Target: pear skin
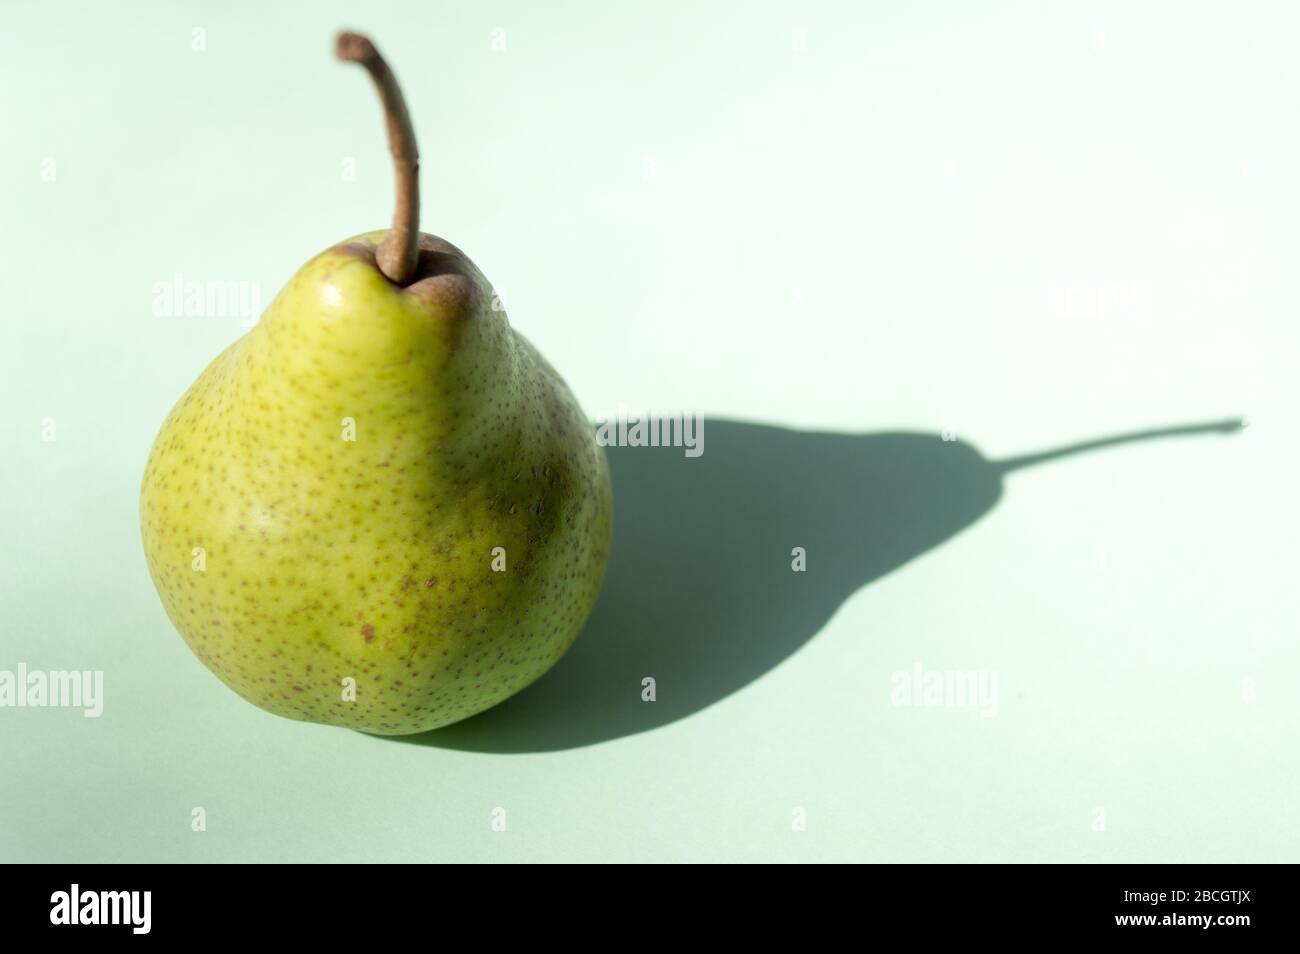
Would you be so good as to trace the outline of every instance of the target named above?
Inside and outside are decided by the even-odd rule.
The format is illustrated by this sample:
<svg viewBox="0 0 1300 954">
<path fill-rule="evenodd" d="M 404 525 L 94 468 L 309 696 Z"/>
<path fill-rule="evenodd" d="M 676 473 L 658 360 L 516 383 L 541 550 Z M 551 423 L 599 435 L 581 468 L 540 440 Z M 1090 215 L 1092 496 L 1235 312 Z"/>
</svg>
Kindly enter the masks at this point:
<svg viewBox="0 0 1300 954">
<path fill-rule="evenodd" d="M 421 732 L 459 721 L 506 699 L 545 673 L 573 642 L 597 599 L 610 547 L 612 500 L 606 459 L 590 424 L 562 379 L 528 341 L 512 329 L 482 274 L 455 246 L 420 232 L 414 276 L 403 286 L 388 280 L 375 261 L 387 233 L 381 230 L 343 242 L 309 261 L 271 303 L 261 321 L 213 361 L 170 412 L 149 454 L 141 490 L 141 526 L 148 567 L 171 622 L 203 664 L 246 700 L 281 716 L 391 735 Z"/>
</svg>

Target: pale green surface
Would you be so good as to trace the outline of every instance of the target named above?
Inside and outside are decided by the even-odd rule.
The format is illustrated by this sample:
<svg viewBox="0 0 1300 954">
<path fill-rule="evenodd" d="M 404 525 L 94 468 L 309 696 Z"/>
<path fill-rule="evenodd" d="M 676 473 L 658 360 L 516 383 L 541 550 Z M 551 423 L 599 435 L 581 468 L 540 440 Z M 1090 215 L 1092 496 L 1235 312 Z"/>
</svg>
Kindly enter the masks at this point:
<svg viewBox="0 0 1300 954">
<path fill-rule="evenodd" d="M 945 4 L 863 14 L 859 4 L 647 7 L 423 4 L 358 20 L 350 3 L 275 12 L 261 4 L 156 4 L 140 13 L 0 3 L 0 122 L 3 434 L 0 665 L 105 670 L 106 712 L 0 709 L 0 860 L 874 859 L 878 860 L 1295 861 L 1300 853 L 1296 585 L 1297 229 L 1294 10 L 1279 4 Z M 317 250 L 389 219 L 391 181 L 372 89 L 328 55 L 332 30 L 345 24 L 372 32 L 405 83 L 424 157 L 424 227 L 459 244 L 505 294 L 512 320 L 561 371 L 586 409 L 699 408 L 716 417 L 842 431 L 953 429 L 992 458 L 1134 427 L 1249 414 L 1245 435 L 1150 444 L 1071 459 L 1011 476 L 1004 501 L 970 529 L 853 595 L 812 642 L 746 688 L 668 727 L 567 751 L 508 756 L 407 745 L 271 717 L 242 701 L 203 669 L 171 628 L 148 578 L 137 531 L 137 488 L 149 445 L 168 408 L 214 356 L 243 331 L 237 318 L 155 318 L 151 286 L 172 276 L 259 281 L 265 302 Z M 931 669 L 998 669 L 1001 713 L 891 707 L 890 675 L 919 661 Z M 1067 279 L 1149 286 L 1151 316 L 1063 317 L 1044 305 L 1044 282 Z M 747 636 L 719 619 L 716 637 L 735 645 Z M 208 831 L 189 830 L 194 806 L 207 809 Z M 191 51 L 193 26 L 207 28 L 207 52 Z M 791 832 L 792 808 L 807 809 L 808 831 Z M 57 419 L 57 442 L 39 440 L 44 417 Z M 41 181 L 42 158 L 57 159 L 57 181 Z M 508 831 L 491 831 L 493 808 L 507 809 Z M 356 182 L 339 177 L 346 156 L 358 159 Z M 492 52 L 494 27 L 506 29 L 506 52 Z"/>
</svg>

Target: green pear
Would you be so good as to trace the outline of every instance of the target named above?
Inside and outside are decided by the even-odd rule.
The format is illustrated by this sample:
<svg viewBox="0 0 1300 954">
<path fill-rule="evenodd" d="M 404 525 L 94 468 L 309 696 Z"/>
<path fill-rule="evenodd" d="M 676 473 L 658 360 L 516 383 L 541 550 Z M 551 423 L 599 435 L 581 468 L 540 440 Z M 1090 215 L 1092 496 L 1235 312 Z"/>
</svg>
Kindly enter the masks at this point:
<svg viewBox="0 0 1300 954">
<path fill-rule="evenodd" d="M 591 426 L 564 381 L 527 340 L 513 330 L 484 276 L 456 246 L 418 231 L 414 136 L 396 82 L 369 40 L 343 33 L 337 53 L 368 68 L 380 91 L 397 168 L 398 210 L 392 229 L 350 238 L 311 259 L 271 303 L 259 323 L 208 366 L 167 417 L 149 455 L 141 489 L 141 526 L 148 567 L 167 614 L 202 663 L 246 700 L 279 715 L 382 734 L 408 734 L 445 726 L 493 706 L 540 677 L 572 644 L 597 599 L 610 547 L 612 500 L 606 459 Z"/>
</svg>

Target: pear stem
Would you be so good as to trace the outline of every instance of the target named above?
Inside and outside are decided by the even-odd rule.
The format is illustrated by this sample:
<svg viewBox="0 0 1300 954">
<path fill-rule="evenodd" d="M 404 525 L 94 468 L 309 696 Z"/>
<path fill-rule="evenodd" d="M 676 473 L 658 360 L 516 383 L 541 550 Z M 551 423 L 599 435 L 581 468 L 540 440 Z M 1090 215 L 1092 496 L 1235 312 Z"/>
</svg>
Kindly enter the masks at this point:
<svg viewBox="0 0 1300 954">
<path fill-rule="evenodd" d="M 377 266 L 389 280 L 400 286 L 406 286 L 414 276 L 418 254 L 419 227 L 418 154 L 414 130 L 402 93 L 394 75 L 372 42 L 360 33 L 342 32 L 336 38 L 335 54 L 341 61 L 358 63 L 368 71 L 378 90 L 385 116 L 390 151 L 393 157 L 396 177 L 396 206 L 391 229 L 381 243 L 376 253 Z"/>
</svg>

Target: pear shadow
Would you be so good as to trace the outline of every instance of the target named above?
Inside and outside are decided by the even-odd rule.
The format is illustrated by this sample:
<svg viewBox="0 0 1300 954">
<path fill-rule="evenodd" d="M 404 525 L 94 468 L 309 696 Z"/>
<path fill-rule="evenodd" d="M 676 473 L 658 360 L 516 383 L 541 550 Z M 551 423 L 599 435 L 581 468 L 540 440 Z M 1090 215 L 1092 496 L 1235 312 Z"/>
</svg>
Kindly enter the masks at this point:
<svg viewBox="0 0 1300 954">
<path fill-rule="evenodd" d="M 584 746 L 649 730 L 683 718 L 727 697 L 782 662 L 820 631 L 845 598 L 949 539 L 992 509 L 1002 495 L 1006 472 L 1095 448 L 1142 440 L 1241 429 L 1238 419 L 1131 433 L 995 462 L 986 459 L 970 444 L 921 433 L 817 433 L 725 420 L 707 420 L 703 456 L 688 459 L 680 447 L 607 447 L 615 498 L 614 542 L 602 594 L 581 636 L 554 668 L 516 696 L 473 718 L 441 729 L 391 740 L 450 749 L 500 753 L 546 752 Z M 807 572 L 792 572 L 793 547 L 805 548 Z M 642 678 L 655 678 L 656 701 L 642 702 Z"/>
</svg>

